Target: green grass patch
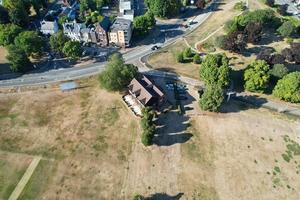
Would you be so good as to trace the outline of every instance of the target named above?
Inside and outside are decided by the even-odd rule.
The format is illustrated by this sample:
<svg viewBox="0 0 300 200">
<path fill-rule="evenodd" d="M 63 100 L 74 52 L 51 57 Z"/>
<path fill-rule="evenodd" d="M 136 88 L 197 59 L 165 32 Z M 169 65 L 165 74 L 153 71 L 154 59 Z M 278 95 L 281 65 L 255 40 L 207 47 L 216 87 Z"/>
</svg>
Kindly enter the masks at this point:
<svg viewBox="0 0 300 200">
<path fill-rule="evenodd" d="M 52 175 L 54 173 L 55 169 L 55 163 L 51 161 L 47 160 L 41 160 L 29 181 L 25 187 L 18 200 L 23 200 L 38 199 L 42 199 L 41 196 L 42 195 L 44 191 L 46 191 L 48 185 L 51 181 Z"/>
<path fill-rule="evenodd" d="M 274 171 L 276 171 L 278 173 L 282 172 L 281 171 L 279 167 L 277 166 L 274 167 Z"/>
</svg>

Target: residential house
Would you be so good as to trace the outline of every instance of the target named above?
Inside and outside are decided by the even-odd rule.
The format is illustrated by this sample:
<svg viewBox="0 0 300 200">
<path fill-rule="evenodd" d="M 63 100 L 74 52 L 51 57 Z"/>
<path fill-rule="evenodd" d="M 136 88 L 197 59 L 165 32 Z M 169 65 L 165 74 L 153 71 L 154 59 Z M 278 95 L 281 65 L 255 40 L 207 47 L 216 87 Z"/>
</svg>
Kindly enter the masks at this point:
<svg viewBox="0 0 300 200">
<path fill-rule="evenodd" d="M 101 22 L 96 24 L 95 29 L 95 37 L 96 43 L 100 46 L 108 46 L 109 42 L 109 38 L 108 33 L 109 33 L 110 21 L 108 17 L 104 17 L 104 18 Z M 93 37 L 93 34 L 90 36 Z"/>
<path fill-rule="evenodd" d="M 109 39 L 109 41 L 110 43 L 118 45 L 122 47 L 126 47 L 130 46 L 131 36 L 132 38 L 132 32 L 133 28 L 132 21 L 126 19 L 118 18 L 114 21 L 114 22 L 110 28 Z"/>
<path fill-rule="evenodd" d="M 143 107 L 151 106 L 152 107 L 157 107 L 162 105 L 166 100 L 165 94 L 154 84 L 154 82 L 144 75 L 141 78 L 137 79 L 136 78 L 132 80 L 128 87 L 128 91 L 130 95 L 132 95 L 138 104 Z"/>
<path fill-rule="evenodd" d="M 59 29 L 57 21 L 48 21 L 45 20 L 41 21 L 41 26 L 40 31 L 45 35 L 51 35 L 57 33 Z"/>
<path fill-rule="evenodd" d="M 62 2 L 63 6 L 70 7 L 74 6 L 75 3 L 77 3 L 77 0 L 62 0 Z"/>
<path fill-rule="evenodd" d="M 63 24 L 63 31 L 66 36 L 68 36 L 71 40 L 76 41 L 82 41 L 82 36 L 81 29 L 87 28 L 86 27 L 84 23 L 78 23 L 75 21 L 72 22 L 67 22 Z"/>
</svg>

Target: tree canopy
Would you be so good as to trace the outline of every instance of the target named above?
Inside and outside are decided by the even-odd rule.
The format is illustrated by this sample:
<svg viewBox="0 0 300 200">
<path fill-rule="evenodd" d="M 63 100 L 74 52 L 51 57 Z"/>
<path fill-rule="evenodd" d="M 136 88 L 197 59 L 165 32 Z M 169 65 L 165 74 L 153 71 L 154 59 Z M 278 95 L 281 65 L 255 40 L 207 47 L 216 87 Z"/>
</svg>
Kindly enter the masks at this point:
<svg viewBox="0 0 300 200">
<path fill-rule="evenodd" d="M 144 35 L 148 33 L 151 28 L 155 25 L 155 19 L 153 13 L 150 11 L 149 11 L 144 15 L 135 17 L 133 22 L 134 28 L 135 33 L 138 35 Z"/>
<path fill-rule="evenodd" d="M 32 65 L 26 54 L 23 50 L 18 47 L 14 45 L 10 45 L 8 48 L 8 56 L 6 57 L 9 62 L 11 70 L 14 72 L 25 72 L 32 68 Z"/>
<path fill-rule="evenodd" d="M 15 39 L 15 45 L 24 51 L 28 56 L 37 55 L 41 55 L 44 49 L 45 43 L 45 42 L 42 37 L 39 36 L 37 32 L 33 31 L 23 31 L 25 32 L 21 32 Z"/>
<path fill-rule="evenodd" d="M 5 6 L 8 10 L 9 15 L 10 19 L 11 22 L 22 27 L 26 27 L 28 25 L 29 21 L 29 9 L 26 5 L 26 1 L 18 0 L 4 0 L 4 8 Z"/>
<path fill-rule="evenodd" d="M 136 66 L 129 64 L 125 64 L 123 59 L 122 58 L 119 54 L 113 54 L 109 59 L 108 64 L 107 62 L 106 69 L 100 74 L 99 79 L 100 83 L 102 87 L 109 91 L 120 91 L 124 89 L 130 82 L 133 78 L 137 77 L 138 73 L 138 69 Z"/>
<path fill-rule="evenodd" d="M 6 46 L 14 43 L 14 39 L 22 32 L 22 28 L 16 25 L 12 24 L 0 24 L 0 46 Z"/>
<path fill-rule="evenodd" d="M 51 49 L 55 52 L 59 53 L 63 53 L 63 50 L 65 43 L 69 41 L 69 38 L 65 35 L 64 34 L 62 31 L 59 31 L 57 34 L 51 35 L 49 43 L 50 43 Z"/>
<path fill-rule="evenodd" d="M 0 24 L 4 24 L 9 23 L 9 17 L 8 10 L 4 7 L 1 5 L 0 6 Z"/>
<path fill-rule="evenodd" d="M 246 70 L 244 74 L 245 85 L 245 89 L 252 92 L 263 92 L 267 87 L 269 80 L 270 77 L 269 72 L 268 74 L 270 68 L 266 61 L 262 60 L 256 60 L 256 61 L 250 64 Z"/>
<path fill-rule="evenodd" d="M 284 37 L 288 37 L 292 35 L 292 34 L 296 29 L 295 25 L 291 22 L 289 21 L 287 21 L 283 23 L 277 30 L 280 35 Z"/>
<path fill-rule="evenodd" d="M 229 61 L 227 57 L 223 54 L 209 54 L 211 55 L 207 55 L 203 62 L 201 63 L 200 70 L 200 79 L 202 80 L 208 85 L 216 84 L 221 86 L 222 87 L 228 86 L 229 82 L 229 74 L 230 70 L 229 65 Z"/>
<path fill-rule="evenodd" d="M 66 56 L 72 59 L 78 59 L 82 54 L 83 50 L 81 46 L 80 42 L 76 41 L 67 41 L 64 45 L 64 46 L 62 50 L 62 51 L 65 55 Z"/>
<path fill-rule="evenodd" d="M 283 77 L 283 79 L 279 80 L 273 91 L 273 95 L 283 100 L 290 102 L 296 103 L 300 103 L 300 72 L 293 72 Z"/>
<path fill-rule="evenodd" d="M 222 87 L 220 87 L 220 85 L 213 84 L 211 85 L 206 85 L 204 92 L 201 98 L 200 99 L 200 108 L 206 111 L 216 112 L 219 111 L 220 108 L 224 99 L 224 93 Z"/>
<path fill-rule="evenodd" d="M 145 4 L 147 5 L 148 9 L 150 9 L 154 14 L 155 15 L 162 18 L 169 18 L 174 16 L 178 14 L 182 5 L 181 0 L 145 0 Z"/>
</svg>

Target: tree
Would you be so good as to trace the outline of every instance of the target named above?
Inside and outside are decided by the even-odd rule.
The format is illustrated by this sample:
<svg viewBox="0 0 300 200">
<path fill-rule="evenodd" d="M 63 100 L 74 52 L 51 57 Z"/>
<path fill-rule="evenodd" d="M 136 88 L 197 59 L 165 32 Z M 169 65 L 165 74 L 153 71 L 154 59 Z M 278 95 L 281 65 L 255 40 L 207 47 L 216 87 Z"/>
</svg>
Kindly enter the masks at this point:
<svg viewBox="0 0 300 200">
<path fill-rule="evenodd" d="M 69 38 L 65 35 L 64 34 L 62 31 L 59 31 L 57 34 L 53 35 L 51 35 L 50 40 L 49 42 L 52 50 L 57 53 L 63 53 L 63 49 L 65 45 L 65 43 L 69 41 Z"/>
<path fill-rule="evenodd" d="M 60 18 L 59 16 L 58 22 L 58 26 L 59 24 L 60 28 L 62 28 L 64 23 L 67 21 L 68 21 L 68 17 L 66 16 L 61 16 Z"/>
<path fill-rule="evenodd" d="M 156 23 L 155 20 L 153 13 L 150 11 L 149 11 L 144 15 L 143 15 L 135 17 L 133 22 L 135 33 L 139 35 L 144 35 L 148 33 L 149 31 L 155 24 Z"/>
<path fill-rule="evenodd" d="M 293 72 L 283 77 L 283 79 L 279 80 L 276 85 L 273 91 L 273 95 L 285 101 L 291 102 L 294 103 L 300 103 L 300 72 Z"/>
<path fill-rule="evenodd" d="M 267 85 L 269 81 L 270 76 L 269 73 L 268 74 L 270 68 L 266 61 L 262 60 L 256 60 L 256 61 L 250 64 L 247 68 L 244 74 L 245 85 L 245 89 L 252 92 L 263 92 L 267 87 Z"/>
<path fill-rule="evenodd" d="M 229 65 L 229 61 L 227 57 L 223 54 L 209 54 L 211 55 L 207 55 L 203 62 L 201 64 L 199 72 L 200 74 L 200 79 L 204 81 L 206 85 L 209 85 L 216 84 L 222 87 L 224 87 L 228 86 L 229 82 L 229 74 L 230 70 Z"/>
<path fill-rule="evenodd" d="M 162 18 L 169 18 L 174 16 L 178 14 L 182 5 L 181 0 L 145 0 L 145 4 L 147 5 L 148 9 L 152 11 L 154 14 L 155 15 Z"/>
<path fill-rule="evenodd" d="M 282 50 L 281 53 L 288 62 L 294 62 L 295 58 L 294 60 L 294 56 L 292 50 L 288 48 L 286 48 Z"/>
<path fill-rule="evenodd" d="M 240 28 L 239 25 L 238 21 L 236 19 L 235 17 L 235 19 L 227 21 L 225 24 L 224 28 L 226 33 L 229 34 L 239 31 Z"/>
<path fill-rule="evenodd" d="M 110 58 L 105 70 L 99 77 L 99 81 L 102 87 L 109 91 L 120 91 L 124 89 L 130 82 L 132 79 L 137 77 L 138 73 L 138 69 L 136 66 L 132 65 L 126 65 L 123 60 L 119 54 L 113 54 Z"/>
<path fill-rule="evenodd" d="M 265 4 L 271 7 L 274 7 L 275 3 L 275 0 L 265 0 Z"/>
<path fill-rule="evenodd" d="M 268 64 L 272 65 L 279 64 L 283 64 L 285 61 L 285 57 L 283 55 L 279 54 L 273 54 L 270 59 L 270 63 Z"/>
<path fill-rule="evenodd" d="M 269 72 L 270 75 L 277 80 L 281 79 L 282 78 L 286 75 L 288 74 L 288 70 L 285 66 L 284 64 L 275 64 L 271 70 Z"/>
<path fill-rule="evenodd" d="M 206 111 L 216 112 L 219 111 L 219 110 L 224 99 L 224 93 L 222 87 L 219 86 L 221 85 L 217 85 L 213 84 L 214 85 L 207 85 L 201 98 L 200 99 L 200 108 Z"/>
<path fill-rule="evenodd" d="M 256 43 L 260 41 L 262 36 L 262 32 L 263 28 L 261 23 L 257 22 L 252 22 L 246 25 L 248 26 L 245 27 L 244 34 L 246 35 L 247 39 L 248 42 L 251 43 Z"/>
<path fill-rule="evenodd" d="M 154 14 L 152 11 L 148 10 L 145 15 L 145 16 L 147 20 L 147 22 L 146 20 L 148 28 L 153 28 L 156 24 L 156 22 Z"/>
<path fill-rule="evenodd" d="M 155 132 L 156 127 L 155 126 L 153 122 L 154 116 L 155 115 L 153 109 L 150 107 L 146 107 L 142 109 L 142 114 L 143 116 L 141 121 L 141 125 L 143 129 L 142 138 L 142 143 L 146 146 L 148 146 L 152 144 L 152 142 Z"/>
<path fill-rule="evenodd" d="M 230 34 L 226 37 L 225 44 L 225 49 L 231 51 L 231 52 L 235 52 L 237 53 L 241 52 L 245 49 L 247 45 L 246 40 L 246 38 L 243 32 L 238 31 Z"/>
<path fill-rule="evenodd" d="M 199 54 L 197 52 L 193 57 L 193 63 L 196 64 L 201 64 L 202 60 Z"/>
<path fill-rule="evenodd" d="M 300 43 L 292 43 L 291 46 L 291 50 L 294 57 L 295 62 L 298 64 L 300 63 Z"/>
<path fill-rule="evenodd" d="M 0 6 L 0 24 L 4 24 L 9 23 L 9 15 L 7 9 L 5 8 L 1 5 Z"/>
<path fill-rule="evenodd" d="M 22 28 L 16 25 L 12 24 L 0 24 L 0 46 L 5 46 L 10 45 L 14 43 L 14 39 L 18 36 L 18 34 L 22 32 Z"/>
<path fill-rule="evenodd" d="M 45 43 L 45 42 L 42 37 L 39 36 L 37 32 L 33 31 L 24 31 L 17 36 L 14 41 L 16 46 L 23 50 L 27 55 L 28 56 L 37 55 L 41 55 L 44 49 Z"/>
<path fill-rule="evenodd" d="M 280 35 L 284 37 L 288 37 L 291 36 L 291 35 L 296 29 L 295 25 L 291 22 L 289 21 L 287 21 L 283 23 L 277 30 Z"/>
<path fill-rule="evenodd" d="M 176 57 L 176 61 L 179 63 L 184 63 L 185 59 L 184 58 L 183 52 L 178 52 L 180 53 L 177 53 Z"/>
<path fill-rule="evenodd" d="M 12 45 L 8 47 L 8 56 L 6 57 L 9 62 L 11 70 L 14 72 L 25 72 L 31 69 L 32 67 L 32 65 L 25 52 L 17 46 Z"/>
<path fill-rule="evenodd" d="M 4 7 L 6 7 L 8 9 L 10 20 L 13 23 L 22 27 L 26 27 L 28 25 L 29 21 L 29 11 L 27 7 L 25 6 L 25 2 L 21 0 L 5 0 L 4 3 Z"/>
<path fill-rule="evenodd" d="M 134 200 L 145 200 L 145 198 L 141 195 L 136 195 L 131 199 Z"/>
<path fill-rule="evenodd" d="M 80 42 L 76 41 L 67 41 L 64 45 L 64 46 L 62 50 L 63 54 L 64 54 L 68 57 L 72 59 L 78 59 L 82 54 L 83 50 L 81 46 Z"/>
<path fill-rule="evenodd" d="M 279 14 L 283 15 L 283 16 L 287 14 L 288 4 L 282 4 L 284 5 L 279 5 L 278 9 L 277 10 Z"/>
</svg>

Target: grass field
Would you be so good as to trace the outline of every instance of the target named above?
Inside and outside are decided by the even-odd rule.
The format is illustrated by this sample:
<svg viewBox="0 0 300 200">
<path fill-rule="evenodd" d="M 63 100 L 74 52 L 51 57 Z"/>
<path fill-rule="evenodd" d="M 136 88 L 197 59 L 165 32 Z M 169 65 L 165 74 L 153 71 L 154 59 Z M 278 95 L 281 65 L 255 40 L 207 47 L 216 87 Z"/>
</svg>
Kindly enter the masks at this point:
<svg viewBox="0 0 300 200">
<path fill-rule="evenodd" d="M 10 194 L 11 194 L 26 170 L 31 161 L 31 157 L 17 154 L 13 154 L 0 151 L 0 198 L 5 200 L 9 198 Z"/>
</svg>

